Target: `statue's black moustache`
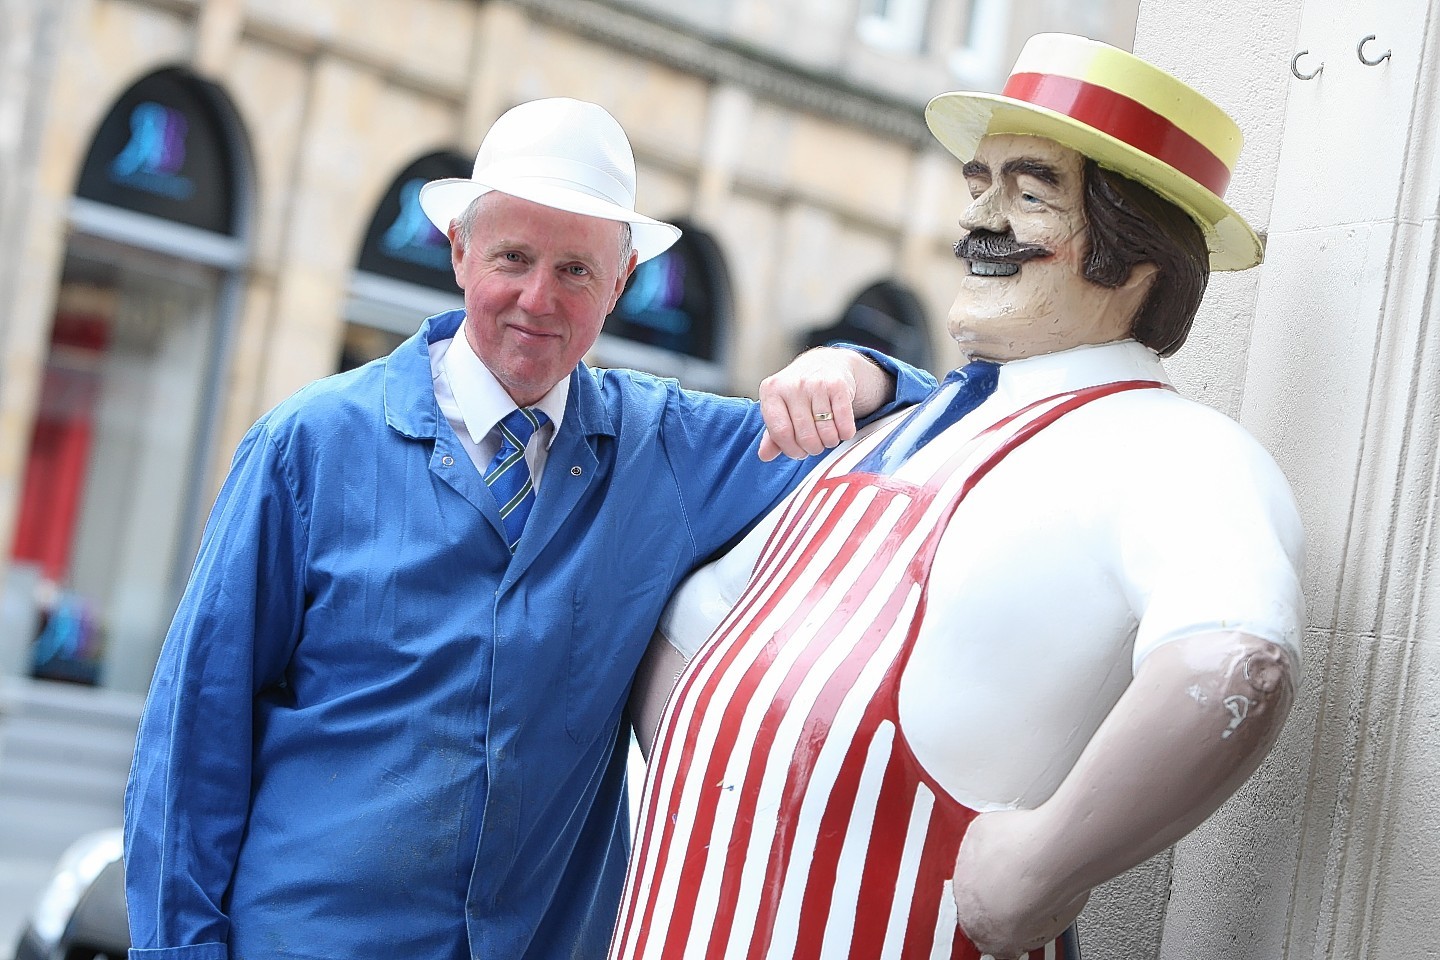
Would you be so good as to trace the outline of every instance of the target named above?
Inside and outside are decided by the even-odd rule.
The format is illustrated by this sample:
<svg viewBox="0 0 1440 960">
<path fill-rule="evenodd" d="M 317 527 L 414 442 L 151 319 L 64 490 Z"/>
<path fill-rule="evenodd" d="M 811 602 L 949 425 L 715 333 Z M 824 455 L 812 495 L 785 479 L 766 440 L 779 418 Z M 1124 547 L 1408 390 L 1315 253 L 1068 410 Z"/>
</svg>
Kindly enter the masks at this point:
<svg viewBox="0 0 1440 960">
<path fill-rule="evenodd" d="M 1011 231 L 1000 233 L 976 228 L 954 243 L 955 256 L 962 260 L 1020 264 L 1036 258 L 1051 256 L 1054 251 L 1041 245 L 1019 243 Z"/>
</svg>

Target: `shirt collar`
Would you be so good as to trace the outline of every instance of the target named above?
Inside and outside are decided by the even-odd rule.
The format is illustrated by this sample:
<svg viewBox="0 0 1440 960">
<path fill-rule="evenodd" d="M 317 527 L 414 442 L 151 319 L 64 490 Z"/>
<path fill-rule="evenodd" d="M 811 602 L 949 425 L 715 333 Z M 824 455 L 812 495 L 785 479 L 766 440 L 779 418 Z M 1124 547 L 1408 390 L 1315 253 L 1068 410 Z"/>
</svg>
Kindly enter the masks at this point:
<svg viewBox="0 0 1440 960">
<path fill-rule="evenodd" d="M 1001 364 L 997 393 L 1016 403 L 1026 403 L 1065 392 L 1102 384 L 1131 380 L 1152 380 L 1169 385 L 1169 381 L 1157 353 L 1132 339 L 1097 345 L 1088 345 Z"/>
<path fill-rule="evenodd" d="M 441 361 L 452 394 L 472 441 L 478 445 L 504 416 L 516 409 L 517 405 L 473 350 L 466 335 L 466 323 L 462 321 Z M 534 405 L 548 416 L 553 428 L 548 434 L 542 433 L 547 450 L 553 442 L 563 420 L 569 392 L 570 380 L 568 376 L 563 378 Z"/>
</svg>

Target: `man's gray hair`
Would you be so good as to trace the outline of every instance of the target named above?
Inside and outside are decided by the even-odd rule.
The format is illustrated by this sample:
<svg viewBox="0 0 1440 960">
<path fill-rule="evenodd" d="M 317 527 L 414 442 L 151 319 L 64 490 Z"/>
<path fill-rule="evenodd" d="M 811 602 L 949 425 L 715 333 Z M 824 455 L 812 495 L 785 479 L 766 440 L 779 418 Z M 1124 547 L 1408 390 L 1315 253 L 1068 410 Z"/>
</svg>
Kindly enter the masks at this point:
<svg viewBox="0 0 1440 960">
<path fill-rule="evenodd" d="M 490 193 L 481 195 L 469 204 L 456 220 L 460 235 L 467 245 L 472 235 L 474 226 L 478 219 L 481 203 Z M 633 230 L 630 222 L 618 221 L 621 227 L 620 236 L 620 253 L 619 262 L 622 269 L 628 262 L 633 250 Z"/>
</svg>

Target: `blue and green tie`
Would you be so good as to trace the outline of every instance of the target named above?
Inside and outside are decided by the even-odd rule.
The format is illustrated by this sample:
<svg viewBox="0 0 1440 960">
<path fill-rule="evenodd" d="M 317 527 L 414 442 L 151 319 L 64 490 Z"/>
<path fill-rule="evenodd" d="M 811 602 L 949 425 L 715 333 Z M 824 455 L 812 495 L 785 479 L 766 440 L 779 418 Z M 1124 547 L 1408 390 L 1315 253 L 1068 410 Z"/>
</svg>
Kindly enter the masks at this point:
<svg viewBox="0 0 1440 960">
<path fill-rule="evenodd" d="M 499 449 L 484 477 L 484 481 L 496 498 L 510 553 L 514 553 L 535 500 L 533 481 L 524 454 L 527 443 L 538 428 L 549 420 L 544 413 L 535 409 L 522 407 L 513 411 L 501 420 L 494 429 L 500 441 Z"/>
</svg>

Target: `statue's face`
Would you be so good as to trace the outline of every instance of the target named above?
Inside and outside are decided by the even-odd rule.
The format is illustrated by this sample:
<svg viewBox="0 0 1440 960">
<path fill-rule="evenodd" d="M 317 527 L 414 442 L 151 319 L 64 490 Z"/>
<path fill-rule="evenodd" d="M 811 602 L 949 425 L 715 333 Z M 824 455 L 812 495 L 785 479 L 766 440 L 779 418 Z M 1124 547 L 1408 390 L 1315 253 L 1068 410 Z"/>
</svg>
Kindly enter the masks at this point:
<svg viewBox="0 0 1440 960">
<path fill-rule="evenodd" d="M 967 357 L 1006 361 L 1127 338 L 1155 268 L 1147 264 L 1137 267 L 1127 283 L 1112 289 L 1085 280 L 1082 270 L 1089 243 L 1083 203 L 1083 156 L 1047 138 L 1017 135 L 994 135 L 984 138 L 963 170 L 973 199 L 958 223 L 967 232 L 956 247 L 966 269 L 948 319 L 950 331 Z"/>
</svg>

